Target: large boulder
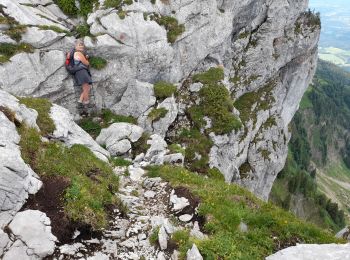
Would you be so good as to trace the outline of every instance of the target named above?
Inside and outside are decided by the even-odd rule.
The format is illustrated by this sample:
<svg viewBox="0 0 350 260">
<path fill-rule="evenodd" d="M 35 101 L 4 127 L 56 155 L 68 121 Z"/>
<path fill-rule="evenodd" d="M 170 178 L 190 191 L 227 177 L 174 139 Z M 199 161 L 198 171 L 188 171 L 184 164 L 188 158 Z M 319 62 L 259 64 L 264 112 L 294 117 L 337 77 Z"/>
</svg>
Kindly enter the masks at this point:
<svg viewBox="0 0 350 260">
<path fill-rule="evenodd" d="M 17 213 L 13 220 L 9 225 L 9 231 L 12 233 L 14 242 L 11 246 L 7 248 L 5 253 L 2 258 L 8 260 L 15 259 L 37 259 L 41 259 L 54 253 L 55 243 L 58 239 L 51 233 L 50 220 L 46 215 L 46 214 L 36 210 L 27 210 L 22 212 Z"/>
<path fill-rule="evenodd" d="M 322 245 L 314 244 L 298 244 L 298 245 L 284 249 L 272 255 L 267 257 L 266 260 L 301 260 L 299 259 L 308 260 L 320 259 L 325 260 L 341 260 L 350 259 L 350 244 L 326 244 Z"/>
<path fill-rule="evenodd" d="M 95 140 L 101 145 L 105 145 L 108 151 L 113 155 L 121 155 L 125 154 L 131 150 L 131 143 L 138 141 L 141 137 L 144 131 L 141 127 L 128 123 L 115 123 L 105 129 L 102 129 L 101 133 Z"/>
<path fill-rule="evenodd" d="M 69 147 L 75 144 L 79 144 L 83 145 L 87 147 L 100 159 L 107 162 L 110 156 L 109 152 L 104 149 L 87 133 L 76 124 L 73 119 L 73 115 L 66 109 L 53 103 L 50 113 L 50 116 L 54 122 L 56 128 L 53 134 L 53 137 L 62 141 Z"/>
</svg>

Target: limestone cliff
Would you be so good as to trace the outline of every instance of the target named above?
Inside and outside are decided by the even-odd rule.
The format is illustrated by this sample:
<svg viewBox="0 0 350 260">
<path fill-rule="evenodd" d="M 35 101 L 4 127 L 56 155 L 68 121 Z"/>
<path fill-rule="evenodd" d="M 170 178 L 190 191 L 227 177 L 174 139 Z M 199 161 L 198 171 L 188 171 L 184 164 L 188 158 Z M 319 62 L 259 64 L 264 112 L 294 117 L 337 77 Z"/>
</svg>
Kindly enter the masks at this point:
<svg viewBox="0 0 350 260">
<path fill-rule="evenodd" d="M 278 172 L 283 168 L 287 154 L 287 146 L 290 136 L 288 125 L 297 109 L 299 102 L 315 71 L 320 26 L 318 18 L 306 11 L 308 0 L 246 0 L 240 1 L 218 0 L 164 0 L 158 1 L 140 0 L 129 5 L 123 3 L 117 8 L 106 8 L 102 0 L 87 17 L 88 35 L 84 39 L 90 55 L 102 57 L 107 60 L 107 66 L 101 70 L 93 70 L 97 107 L 110 108 L 116 113 L 136 117 L 140 125 L 150 132 L 156 132 L 163 136 L 171 136 L 176 123 L 189 126 L 193 123 L 186 110 L 196 102 L 181 99 L 196 88 L 190 82 L 193 75 L 219 65 L 224 65 L 224 79 L 221 83 L 228 89 L 233 102 L 241 105 L 231 112 L 243 123 L 241 128 L 222 135 L 208 133 L 213 143 L 209 155 L 208 165 L 218 168 L 225 176 L 226 181 L 240 183 L 262 198 L 267 199 L 273 182 Z M 9 60 L 0 64 L 0 88 L 16 95 L 45 97 L 74 111 L 75 101 L 73 82 L 64 69 L 65 52 L 72 48 L 75 38 L 70 32 L 76 33 L 80 19 L 67 17 L 51 0 L 0 0 L 0 18 L 12 22 L 0 24 L 0 42 L 6 42 L 17 49 L 11 53 L 1 55 Z M 157 102 L 152 85 L 160 80 L 175 84 L 183 95 L 168 98 L 161 102 Z M 168 114 L 156 123 L 150 122 L 148 115 L 155 106 L 167 108 Z M 11 37 L 11 28 L 22 28 L 18 25 L 26 25 L 21 37 Z M 169 20 L 175 29 L 175 36 L 170 25 Z"/>
</svg>

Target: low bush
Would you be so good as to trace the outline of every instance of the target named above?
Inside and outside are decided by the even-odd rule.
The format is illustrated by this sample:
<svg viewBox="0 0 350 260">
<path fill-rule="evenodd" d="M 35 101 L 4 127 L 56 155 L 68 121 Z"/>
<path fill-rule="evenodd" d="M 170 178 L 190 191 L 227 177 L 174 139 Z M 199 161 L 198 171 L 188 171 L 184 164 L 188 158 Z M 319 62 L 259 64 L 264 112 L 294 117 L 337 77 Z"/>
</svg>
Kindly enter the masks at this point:
<svg viewBox="0 0 350 260">
<path fill-rule="evenodd" d="M 172 84 L 162 81 L 161 81 L 154 84 L 154 89 L 155 95 L 157 98 L 158 99 L 164 99 L 171 96 L 176 92 L 177 88 Z"/>
<path fill-rule="evenodd" d="M 90 66 L 95 69 L 100 70 L 101 70 L 107 66 L 107 60 L 103 59 L 105 58 L 98 57 L 94 57 L 94 56 L 89 58 Z"/>
<path fill-rule="evenodd" d="M 168 112 L 169 111 L 165 108 L 154 108 L 148 115 L 148 117 L 152 122 L 160 120 L 160 119 L 165 117 Z"/>
</svg>

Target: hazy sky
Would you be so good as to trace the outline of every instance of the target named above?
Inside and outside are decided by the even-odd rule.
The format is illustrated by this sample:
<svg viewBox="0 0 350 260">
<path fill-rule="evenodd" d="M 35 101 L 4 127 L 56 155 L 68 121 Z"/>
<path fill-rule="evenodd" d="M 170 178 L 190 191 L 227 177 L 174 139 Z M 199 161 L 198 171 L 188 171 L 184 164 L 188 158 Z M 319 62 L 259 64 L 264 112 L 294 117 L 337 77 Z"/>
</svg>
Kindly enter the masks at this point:
<svg viewBox="0 0 350 260">
<path fill-rule="evenodd" d="M 327 47 L 331 46 L 345 49 L 350 50 L 350 0 L 310 0 L 310 9 L 321 12 L 322 26 L 322 33 L 320 45 L 322 47 Z"/>
</svg>

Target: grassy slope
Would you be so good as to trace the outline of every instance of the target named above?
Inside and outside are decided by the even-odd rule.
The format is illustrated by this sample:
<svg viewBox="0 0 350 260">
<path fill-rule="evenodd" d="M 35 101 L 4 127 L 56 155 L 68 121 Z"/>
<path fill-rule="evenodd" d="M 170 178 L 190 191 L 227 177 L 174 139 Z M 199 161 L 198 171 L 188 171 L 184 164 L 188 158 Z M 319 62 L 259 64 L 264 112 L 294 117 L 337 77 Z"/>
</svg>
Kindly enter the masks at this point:
<svg viewBox="0 0 350 260">
<path fill-rule="evenodd" d="M 149 168 L 149 176 L 154 177 L 159 176 L 168 181 L 173 187 L 184 186 L 188 188 L 194 195 L 199 197 L 201 201 L 199 208 L 199 214 L 203 216 L 206 220 L 204 230 L 210 235 L 207 240 L 200 241 L 190 238 L 190 241 L 195 242 L 198 246 L 205 259 L 261 259 L 274 252 L 282 248 L 293 245 L 297 242 L 312 243 L 326 243 L 337 242 L 333 235 L 317 228 L 311 224 L 302 221 L 298 219 L 291 214 L 269 203 L 266 203 L 258 199 L 248 191 L 236 185 L 229 185 L 218 179 L 204 178 L 185 169 L 167 166 Z M 239 231 L 238 227 L 242 220 L 250 228 L 246 234 Z M 182 248 L 183 253 L 187 248 Z"/>
<path fill-rule="evenodd" d="M 55 126 L 49 115 L 51 103 L 45 99 L 27 98 L 23 98 L 19 100 L 26 105 L 38 111 L 38 116 L 37 123 L 40 129 L 40 133 L 35 129 L 29 128 L 25 125 L 19 126 L 18 130 L 21 136 L 20 145 L 23 158 L 40 177 L 64 177 L 69 183 L 69 184 L 63 195 L 65 213 L 70 220 L 89 225 L 96 229 L 107 226 L 108 213 L 106 206 L 113 204 L 117 205 L 119 202 L 114 194 L 118 189 L 119 182 L 118 177 L 114 174 L 111 166 L 95 157 L 89 149 L 81 145 L 75 145 L 70 148 L 66 147 L 59 142 L 43 142 L 40 135 L 46 135 L 51 133 L 55 130 Z"/>
</svg>

